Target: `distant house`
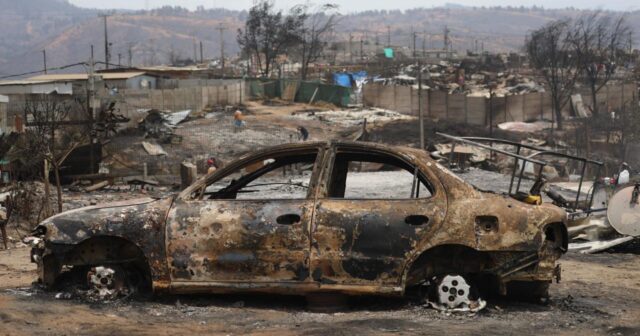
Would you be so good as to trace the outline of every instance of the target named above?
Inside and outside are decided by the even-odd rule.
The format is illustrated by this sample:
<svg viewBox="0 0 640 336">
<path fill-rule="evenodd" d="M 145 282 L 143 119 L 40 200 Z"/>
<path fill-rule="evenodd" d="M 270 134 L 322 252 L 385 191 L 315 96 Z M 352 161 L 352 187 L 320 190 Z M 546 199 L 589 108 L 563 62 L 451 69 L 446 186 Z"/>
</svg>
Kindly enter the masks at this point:
<svg viewBox="0 0 640 336">
<path fill-rule="evenodd" d="M 115 88 L 120 89 L 155 89 L 156 85 L 157 77 L 146 73 L 147 72 L 118 72 L 98 73 L 97 76 L 103 81 L 105 86 L 111 89 Z M 86 83 L 88 80 L 88 74 L 46 74 L 29 78 L 29 80 L 36 81 L 45 81 L 58 83 L 81 82 Z"/>
<path fill-rule="evenodd" d="M 83 92 L 88 79 L 88 74 L 49 74 L 41 75 L 22 80 L 0 81 L 0 94 L 49 94 L 53 93 L 62 94 L 74 94 L 74 84 L 80 84 Z M 144 72 L 115 72 L 98 74 L 98 80 L 102 79 L 103 85 L 110 89 L 155 89 L 157 86 L 157 78 Z"/>
<path fill-rule="evenodd" d="M 98 73 L 102 74 L 123 73 L 125 72 L 130 73 L 143 72 L 147 74 L 158 78 L 159 79 L 173 80 L 196 79 L 203 79 L 214 78 L 216 73 L 209 68 L 210 67 L 193 65 L 191 66 L 178 67 L 174 66 L 160 66 L 142 67 L 119 69 L 111 69 L 99 70 Z"/>
<path fill-rule="evenodd" d="M 9 100 L 8 96 L 0 95 L 0 136 L 9 132 L 8 125 L 9 127 L 10 123 L 8 120 L 7 111 L 7 107 Z"/>
<path fill-rule="evenodd" d="M 27 80 L 22 80 L 0 81 L 0 94 L 5 95 L 14 95 L 37 94 L 49 94 L 53 93 L 62 94 L 72 94 L 73 91 L 71 82 L 67 82 L 61 81 L 59 82 L 51 80 L 39 80 L 25 79 Z"/>
</svg>

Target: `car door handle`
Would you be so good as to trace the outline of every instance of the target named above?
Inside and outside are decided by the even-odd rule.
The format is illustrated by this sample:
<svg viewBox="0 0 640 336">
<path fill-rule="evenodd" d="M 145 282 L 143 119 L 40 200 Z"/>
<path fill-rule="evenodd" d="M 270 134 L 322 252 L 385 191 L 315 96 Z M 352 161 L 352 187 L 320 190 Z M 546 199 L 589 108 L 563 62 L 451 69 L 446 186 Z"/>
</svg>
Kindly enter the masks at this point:
<svg viewBox="0 0 640 336">
<path fill-rule="evenodd" d="M 285 215 L 278 216 L 276 220 L 277 223 L 283 225 L 291 225 L 299 223 L 301 220 L 301 216 L 297 214 L 283 214 Z"/>
<path fill-rule="evenodd" d="M 421 215 L 410 215 L 405 218 L 405 223 L 406 223 L 413 226 L 418 226 L 426 224 L 429 222 L 429 218 L 427 216 Z"/>
</svg>

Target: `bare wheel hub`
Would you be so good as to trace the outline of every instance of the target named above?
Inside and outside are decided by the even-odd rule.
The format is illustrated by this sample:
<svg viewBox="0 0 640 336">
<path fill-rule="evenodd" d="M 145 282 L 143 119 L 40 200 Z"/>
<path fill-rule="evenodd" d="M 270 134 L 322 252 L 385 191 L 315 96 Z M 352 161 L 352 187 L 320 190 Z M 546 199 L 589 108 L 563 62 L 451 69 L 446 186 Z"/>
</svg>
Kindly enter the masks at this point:
<svg viewBox="0 0 640 336">
<path fill-rule="evenodd" d="M 475 312 L 481 310 L 486 306 L 486 302 L 480 298 L 474 298 L 471 292 L 472 288 L 465 278 L 459 275 L 448 275 L 441 277 L 435 277 L 431 282 L 431 286 L 434 286 L 435 291 L 432 291 L 428 303 L 433 307 L 440 310 L 451 311 L 470 311 Z"/>
<path fill-rule="evenodd" d="M 114 267 L 98 266 L 92 268 L 87 274 L 87 281 L 89 286 L 89 290 L 87 294 L 88 298 L 97 301 L 104 301 L 116 299 L 119 296 L 128 294 L 128 289 L 124 281 L 124 270 L 119 267 Z"/>
</svg>

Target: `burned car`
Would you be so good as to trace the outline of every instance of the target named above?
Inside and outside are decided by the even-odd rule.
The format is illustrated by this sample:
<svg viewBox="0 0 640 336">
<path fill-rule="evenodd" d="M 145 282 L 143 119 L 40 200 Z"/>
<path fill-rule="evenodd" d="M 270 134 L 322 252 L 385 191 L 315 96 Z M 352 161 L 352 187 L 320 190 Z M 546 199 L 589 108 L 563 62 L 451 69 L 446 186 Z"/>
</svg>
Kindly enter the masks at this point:
<svg viewBox="0 0 640 336">
<path fill-rule="evenodd" d="M 62 213 L 47 219 L 35 229 L 32 259 L 38 264 L 39 282 L 54 288 L 65 273 L 79 273 L 78 279 L 94 290 L 110 293 L 122 287 L 168 293 L 209 293 L 247 291 L 312 295 L 320 293 L 402 295 L 422 286 L 430 286 L 432 299 L 446 306 L 472 305 L 476 295 L 470 288 L 492 288 L 504 295 L 515 289 L 536 296 L 545 296 L 549 283 L 560 274 L 555 262 L 567 249 L 566 212 L 551 204 L 531 205 L 505 195 L 479 191 L 430 158 L 428 153 L 415 149 L 357 142 L 319 142 L 281 145 L 246 156 L 202 178 L 176 196 L 163 199 L 146 199 L 87 207 Z"/>
</svg>

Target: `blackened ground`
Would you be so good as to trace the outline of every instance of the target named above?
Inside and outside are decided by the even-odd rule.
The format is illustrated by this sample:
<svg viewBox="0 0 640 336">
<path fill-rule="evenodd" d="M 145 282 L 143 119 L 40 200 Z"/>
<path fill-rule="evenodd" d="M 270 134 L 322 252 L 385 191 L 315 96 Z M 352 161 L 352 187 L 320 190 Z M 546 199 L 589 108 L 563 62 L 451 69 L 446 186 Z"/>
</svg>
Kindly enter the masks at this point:
<svg viewBox="0 0 640 336">
<path fill-rule="evenodd" d="M 447 315 L 424 307 L 408 300 L 370 297 L 351 298 L 349 308 L 341 312 L 328 314 L 308 312 L 301 297 L 265 295 L 236 295 L 166 296 L 147 301 L 130 301 L 105 304 L 88 303 L 77 299 L 59 300 L 54 298 L 55 293 L 43 293 L 29 286 L 35 277 L 34 267 L 28 261 L 28 249 L 0 250 L 0 335 L 66 334 L 131 334 L 154 335 L 176 334 L 273 335 L 384 335 L 444 334 L 469 335 L 481 334 L 502 335 L 640 335 L 640 256 L 631 254 L 568 255 L 562 260 L 563 282 L 551 286 L 550 304 L 542 305 L 491 299 L 486 310 L 476 315 L 464 314 Z"/>
</svg>

